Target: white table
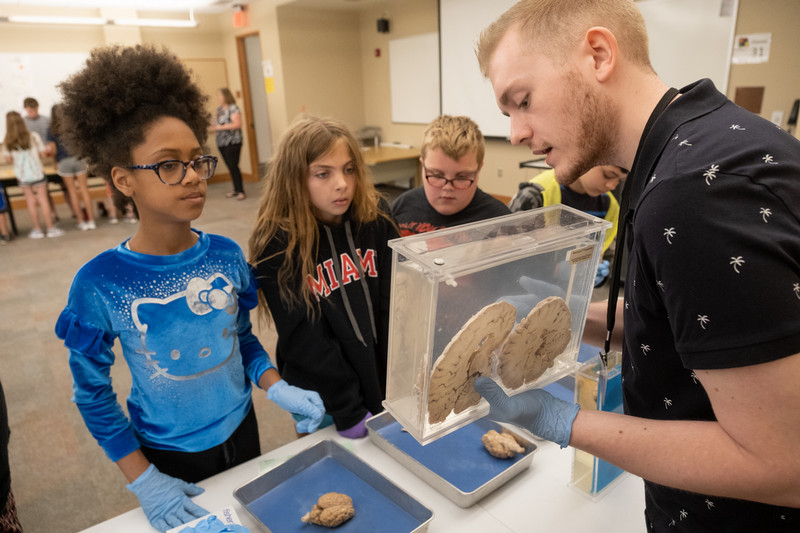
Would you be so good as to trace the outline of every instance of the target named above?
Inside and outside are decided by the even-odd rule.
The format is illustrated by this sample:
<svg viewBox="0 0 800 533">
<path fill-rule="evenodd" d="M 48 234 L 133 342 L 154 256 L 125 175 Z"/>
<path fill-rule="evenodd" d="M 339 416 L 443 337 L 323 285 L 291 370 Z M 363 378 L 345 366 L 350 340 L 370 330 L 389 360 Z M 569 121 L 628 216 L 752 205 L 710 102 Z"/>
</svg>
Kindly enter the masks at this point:
<svg viewBox="0 0 800 533">
<path fill-rule="evenodd" d="M 213 513 L 232 505 L 244 525 L 254 533 L 264 530 L 233 497 L 233 490 L 261 474 L 261 465 L 266 461 L 273 466 L 323 439 L 332 439 L 352 449 L 358 457 L 433 511 L 434 516 L 427 530 L 432 533 L 456 532 L 463 533 L 545 532 L 550 533 L 588 532 L 640 533 L 645 530 L 643 485 L 640 478 L 627 474 L 597 502 L 569 487 L 573 452 L 569 449 L 561 450 L 554 443 L 538 441 L 531 467 L 471 507 L 460 508 L 390 457 L 367 438 L 355 441 L 341 438 L 332 427 L 328 427 L 199 483 L 206 491 L 193 500 Z M 141 509 L 137 508 L 85 530 L 86 533 L 120 533 L 153 531 Z"/>
</svg>

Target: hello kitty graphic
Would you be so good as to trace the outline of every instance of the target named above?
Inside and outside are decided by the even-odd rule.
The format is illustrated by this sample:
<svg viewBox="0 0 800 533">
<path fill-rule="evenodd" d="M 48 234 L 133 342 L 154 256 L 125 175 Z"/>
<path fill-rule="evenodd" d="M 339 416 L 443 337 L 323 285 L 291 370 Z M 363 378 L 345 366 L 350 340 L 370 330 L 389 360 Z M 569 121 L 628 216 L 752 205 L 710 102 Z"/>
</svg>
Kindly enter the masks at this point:
<svg viewBox="0 0 800 533">
<path fill-rule="evenodd" d="M 206 279 L 192 278 L 188 283 L 185 290 L 164 298 L 139 298 L 132 303 L 132 317 L 141 339 L 141 348 L 136 352 L 146 357 L 146 364 L 154 369 L 150 379 L 163 378 L 179 381 L 195 379 L 224 366 L 236 351 L 238 342 L 236 325 L 238 310 L 238 299 L 231 283 L 223 274 L 216 273 Z"/>
</svg>

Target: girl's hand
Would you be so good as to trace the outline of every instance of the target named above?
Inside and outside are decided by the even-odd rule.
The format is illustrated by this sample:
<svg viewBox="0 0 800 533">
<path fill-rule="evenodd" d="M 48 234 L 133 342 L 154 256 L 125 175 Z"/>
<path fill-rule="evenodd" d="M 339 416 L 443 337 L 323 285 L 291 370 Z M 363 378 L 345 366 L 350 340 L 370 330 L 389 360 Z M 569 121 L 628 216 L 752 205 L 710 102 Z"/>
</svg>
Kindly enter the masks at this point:
<svg viewBox="0 0 800 533">
<path fill-rule="evenodd" d="M 193 502 L 190 498 L 203 493 L 204 489 L 194 484 L 161 473 L 152 463 L 145 472 L 126 487 L 138 497 L 142 508 L 152 526 L 162 532 L 208 514 L 206 510 Z"/>
<path fill-rule="evenodd" d="M 298 433 L 312 433 L 317 429 L 325 413 L 324 405 L 318 393 L 314 391 L 309 391 L 289 385 L 285 380 L 281 379 L 267 388 L 267 398 L 286 411 L 307 417 L 296 424 Z"/>
</svg>

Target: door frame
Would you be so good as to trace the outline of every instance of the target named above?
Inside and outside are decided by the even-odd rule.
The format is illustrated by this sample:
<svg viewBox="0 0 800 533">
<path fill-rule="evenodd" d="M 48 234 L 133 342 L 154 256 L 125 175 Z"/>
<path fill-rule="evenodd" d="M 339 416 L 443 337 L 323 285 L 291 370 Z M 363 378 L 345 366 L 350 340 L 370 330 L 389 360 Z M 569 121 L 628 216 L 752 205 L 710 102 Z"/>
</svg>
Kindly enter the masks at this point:
<svg viewBox="0 0 800 533">
<path fill-rule="evenodd" d="M 258 148 L 255 129 L 250 88 L 250 78 L 247 64 L 246 51 L 244 42 L 246 38 L 256 36 L 260 39 L 260 35 L 258 31 L 254 31 L 236 36 L 236 45 L 242 92 L 244 112 L 244 124 L 247 136 L 249 142 L 248 149 L 251 172 L 244 177 L 249 181 L 258 181 L 258 170 L 259 166 L 258 155 Z"/>
</svg>

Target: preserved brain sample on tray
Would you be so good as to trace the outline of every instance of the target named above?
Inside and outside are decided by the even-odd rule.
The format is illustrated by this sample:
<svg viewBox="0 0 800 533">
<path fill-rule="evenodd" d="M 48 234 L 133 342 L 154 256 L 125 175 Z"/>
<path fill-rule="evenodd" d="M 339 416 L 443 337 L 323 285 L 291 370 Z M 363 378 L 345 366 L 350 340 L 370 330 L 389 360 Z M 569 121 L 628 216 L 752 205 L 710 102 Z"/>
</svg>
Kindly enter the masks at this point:
<svg viewBox="0 0 800 533">
<path fill-rule="evenodd" d="M 510 395 L 548 384 L 574 371 L 597 266 L 601 258 L 604 235 L 609 223 L 561 204 L 389 241 L 393 257 L 387 386 L 385 408 L 419 443 L 426 444 L 488 414 L 488 405 L 472 388 L 477 376 L 494 377 Z"/>
</svg>

